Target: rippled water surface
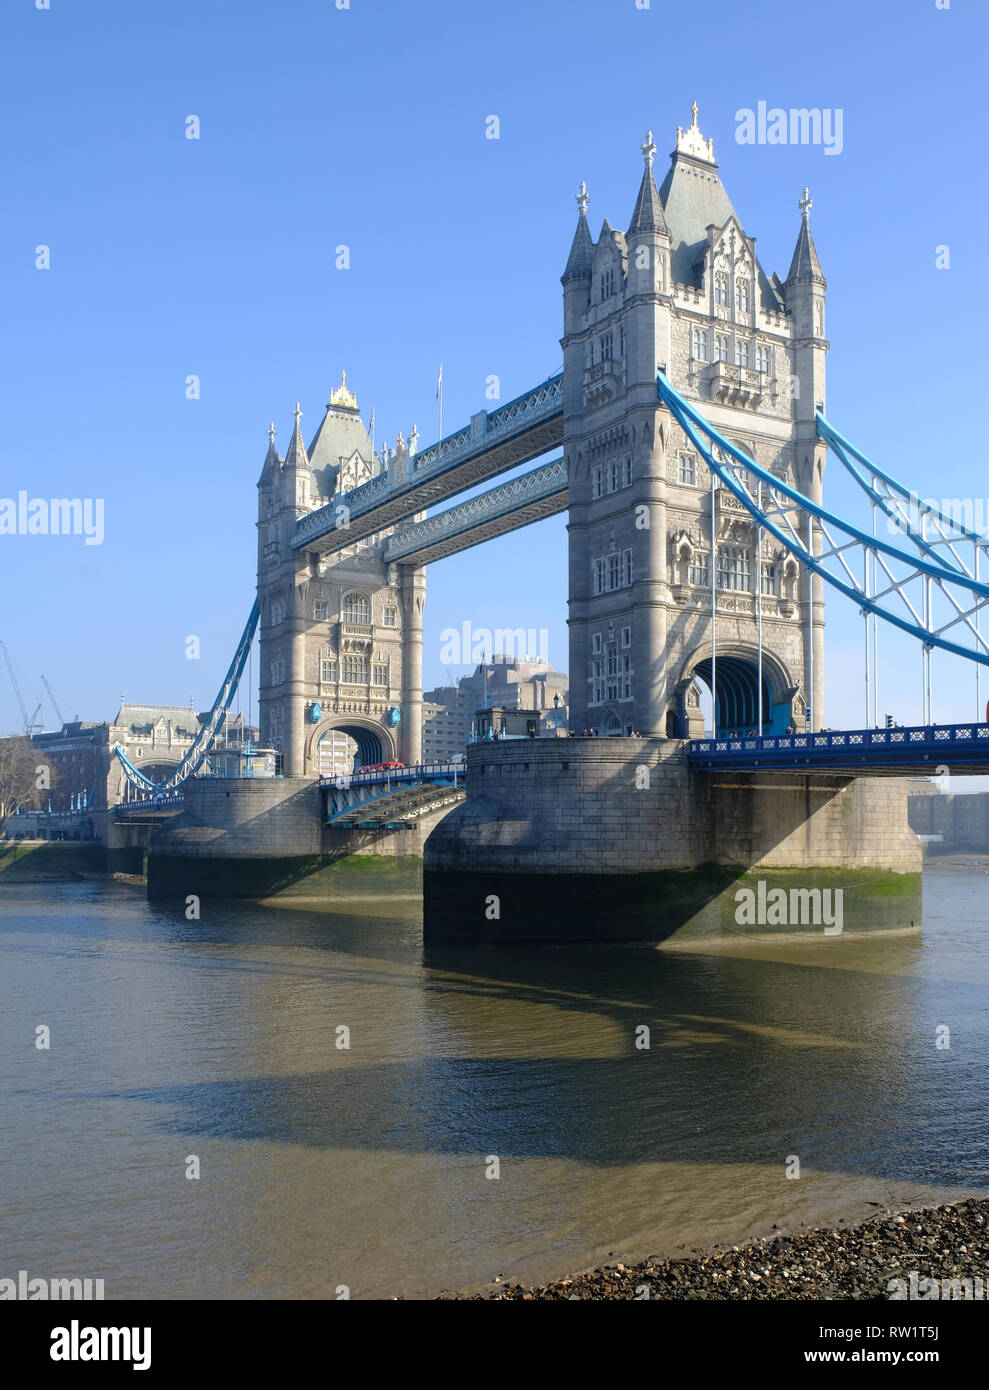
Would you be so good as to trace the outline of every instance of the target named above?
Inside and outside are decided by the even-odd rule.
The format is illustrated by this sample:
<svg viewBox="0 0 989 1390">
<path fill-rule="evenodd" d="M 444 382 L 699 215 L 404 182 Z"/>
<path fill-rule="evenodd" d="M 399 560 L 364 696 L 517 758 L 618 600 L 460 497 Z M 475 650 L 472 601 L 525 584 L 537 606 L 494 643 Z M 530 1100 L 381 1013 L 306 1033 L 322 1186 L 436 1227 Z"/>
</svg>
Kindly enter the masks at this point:
<svg viewBox="0 0 989 1390">
<path fill-rule="evenodd" d="M 871 1203 L 920 1203 L 989 1189 L 989 877 L 980 870 L 926 875 L 923 934 L 680 953 L 632 948 L 422 950 L 420 904 L 375 902 L 336 913 L 238 906 L 209 910 L 200 923 L 147 904 L 140 888 L 89 883 L 0 886 L 0 1158 L 3 1176 L 0 1273 L 105 1278 L 107 1297 L 334 1297 L 342 1284 L 356 1297 L 427 1294 L 507 1277 L 552 1277 L 617 1254 L 674 1253 L 771 1229 L 868 1215 Z M 34 1047 L 38 1025 L 51 1027 L 51 1050 Z M 936 1048 L 938 1026 L 950 1028 L 950 1049 Z M 200 1180 L 186 1179 L 189 1156 L 200 1159 Z M 786 1178 L 788 1157 L 799 1157 L 801 1178 Z"/>
</svg>

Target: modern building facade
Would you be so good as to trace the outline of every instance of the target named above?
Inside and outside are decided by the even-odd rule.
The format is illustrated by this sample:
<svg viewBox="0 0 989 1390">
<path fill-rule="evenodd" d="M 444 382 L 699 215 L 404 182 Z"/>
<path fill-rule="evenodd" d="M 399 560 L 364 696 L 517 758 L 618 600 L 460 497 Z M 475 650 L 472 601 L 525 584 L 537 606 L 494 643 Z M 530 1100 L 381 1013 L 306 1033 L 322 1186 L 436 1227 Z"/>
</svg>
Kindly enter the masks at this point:
<svg viewBox="0 0 989 1390">
<path fill-rule="evenodd" d="M 492 707 L 517 711 L 534 711 L 566 718 L 569 692 L 569 680 L 566 673 L 557 671 L 546 662 L 532 661 L 495 653 L 490 661 L 478 665 L 473 673 L 460 679 L 456 686 L 440 687 L 425 693 L 423 708 L 423 761 L 441 761 L 464 749 L 476 731 L 477 711 Z M 543 717 L 539 728 L 544 733 L 547 721 Z"/>
</svg>

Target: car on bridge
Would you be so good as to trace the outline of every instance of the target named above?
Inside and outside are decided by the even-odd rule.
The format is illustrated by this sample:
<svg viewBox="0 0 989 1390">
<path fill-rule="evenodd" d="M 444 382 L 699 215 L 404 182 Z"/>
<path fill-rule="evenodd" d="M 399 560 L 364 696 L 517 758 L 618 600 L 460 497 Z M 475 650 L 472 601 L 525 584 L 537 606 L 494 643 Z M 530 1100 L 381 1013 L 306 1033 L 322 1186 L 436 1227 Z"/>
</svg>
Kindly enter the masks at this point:
<svg viewBox="0 0 989 1390">
<path fill-rule="evenodd" d="M 380 771 L 387 771 L 393 769 L 405 769 L 408 765 L 405 763 L 397 761 L 385 761 L 374 764 L 362 765 L 353 769 L 355 775 L 371 772 Z"/>
</svg>

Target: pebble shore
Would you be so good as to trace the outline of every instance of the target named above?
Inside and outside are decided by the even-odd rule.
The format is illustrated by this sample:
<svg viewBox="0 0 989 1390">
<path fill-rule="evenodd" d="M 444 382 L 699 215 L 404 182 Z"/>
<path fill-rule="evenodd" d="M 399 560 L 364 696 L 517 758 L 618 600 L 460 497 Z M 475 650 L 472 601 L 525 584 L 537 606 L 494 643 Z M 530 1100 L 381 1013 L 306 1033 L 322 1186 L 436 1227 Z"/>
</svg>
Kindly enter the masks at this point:
<svg viewBox="0 0 989 1390">
<path fill-rule="evenodd" d="M 647 1259 L 638 1263 L 608 1265 L 542 1286 L 499 1283 L 482 1292 L 440 1295 L 444 1298 L 514 1300 L 645 1299 L 676 1300 L 889 1300 L 888 1283 L 895 1278 L 908 1279 L 912 1270 L 922 1278 L 979 1278 L 989 1286 L 989 1199 L 972 1199 L 955 1204 L 901 1212 L 888 1210 L 857 1226 L 765 1237 L 743 1247 L 729 1247 L 674 1260 Z"/>
</svg>

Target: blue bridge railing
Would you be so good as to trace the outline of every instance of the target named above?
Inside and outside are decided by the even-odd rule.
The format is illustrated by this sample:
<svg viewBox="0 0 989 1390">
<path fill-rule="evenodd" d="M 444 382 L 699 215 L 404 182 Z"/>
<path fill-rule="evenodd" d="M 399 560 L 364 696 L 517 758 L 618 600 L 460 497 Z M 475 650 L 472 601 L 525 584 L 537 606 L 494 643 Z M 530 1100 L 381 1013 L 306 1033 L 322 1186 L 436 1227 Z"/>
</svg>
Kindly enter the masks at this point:
<svg viewBox="0 0 989 1390">
<path fill-rule="evenodd" d="M 702 767 L 726 766 L 787 767 L 806 765 L 861 767 L 911 766 L 927 762 L 955 767 L 972 764 L 989 768 L 989 723 L 970 723 L 837 731 L 832 730 L 759 737 L 728 735 L 690 741 L 687 757 L 692 765 Z"/>
</svg>

